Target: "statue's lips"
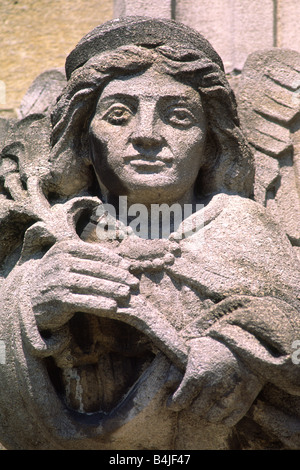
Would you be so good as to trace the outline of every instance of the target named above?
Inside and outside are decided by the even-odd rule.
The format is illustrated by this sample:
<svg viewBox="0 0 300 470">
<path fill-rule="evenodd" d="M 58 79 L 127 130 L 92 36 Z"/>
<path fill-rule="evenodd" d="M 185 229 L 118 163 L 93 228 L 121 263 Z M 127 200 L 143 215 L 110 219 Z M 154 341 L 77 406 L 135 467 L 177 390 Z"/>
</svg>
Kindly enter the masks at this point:
<svg viewBox="0 0 300 470">
<path fill-rule="evenodd" d="M 173 156 L 168 152 L 162 152 L 158 153 L 151 151 L 148 153 L 142 154 L 138 154 L 124 157 L 124 162 L 131 165 L 135 170 L 147 171 L 151 171 L 151 170 L 155 171 L 171 166 L 173 160 Z"/>
<path fill-rule="evenodd" d="M 167 165 L 163 162 L 158 160 L 154 161 L 152 161 L 140 159 L 141 160 L 134 160 L 130 161 L 130 165 L 134 167 L 137 170 L 159 170 L 165 167 Z"/>
</svg>

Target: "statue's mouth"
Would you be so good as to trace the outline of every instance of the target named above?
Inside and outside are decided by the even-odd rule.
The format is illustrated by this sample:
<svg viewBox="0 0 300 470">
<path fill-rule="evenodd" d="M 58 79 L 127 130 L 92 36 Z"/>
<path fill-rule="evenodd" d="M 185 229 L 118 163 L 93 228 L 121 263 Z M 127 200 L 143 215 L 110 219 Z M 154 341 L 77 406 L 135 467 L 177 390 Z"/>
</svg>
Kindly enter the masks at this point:
<svg viewBox="0 0 300 470">
<path fill-rule="evenodd" d="M 49 376 L 59 396 L 69 410 L 84 414 L 100 413 L 104 415 L 109 413 L 117 406 L 152 363 L 159 351 L 148 337 L 133 327 L 120 321 L 81 313 L 76 313 L 66 326 L 69 341 L 67 347 L 58 354 L 47 359 L 47 367 Z"/>
</svg>

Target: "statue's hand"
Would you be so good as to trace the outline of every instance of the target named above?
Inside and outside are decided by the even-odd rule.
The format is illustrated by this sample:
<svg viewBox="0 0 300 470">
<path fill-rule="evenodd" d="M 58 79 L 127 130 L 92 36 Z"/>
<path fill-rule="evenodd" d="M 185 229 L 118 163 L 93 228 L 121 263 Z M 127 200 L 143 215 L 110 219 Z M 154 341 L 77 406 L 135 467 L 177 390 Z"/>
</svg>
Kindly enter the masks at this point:
<svg viewBox="0 0 300 470">
<path fill-rule="evenodd" d="M 188 362 L 185 374 L 180 386 L 169 400 L 169 408 L 175 412 L 191 406 L 193 410 L 201 418 L 213 423 L 221 423 L 231 426 L 237 423 L 246 413 L 263 386 L 258 378 L 249 371 L 225 345 L 209 337 L 204 337 L 190 340 Z"/>
<path fill-rule="evenodd" d="M 110 315 L 115 312 L 118 306 L 123 306 L 129 300 L 131 289 L 138 287 L 138 280 L 129 271 L 129 263 L 111 250 L 103 247 L 99 244 L 93 244 L 71 240 L 55 244 L 40 261 L 38 267 L 30 280 L 31 285 L 29 286 L 32 306 L 39 329 L 52 329 L 60 326 L 70 319 L 75 312 L 91 313 L 98 315 L 106 314 Z"/>
</svg>

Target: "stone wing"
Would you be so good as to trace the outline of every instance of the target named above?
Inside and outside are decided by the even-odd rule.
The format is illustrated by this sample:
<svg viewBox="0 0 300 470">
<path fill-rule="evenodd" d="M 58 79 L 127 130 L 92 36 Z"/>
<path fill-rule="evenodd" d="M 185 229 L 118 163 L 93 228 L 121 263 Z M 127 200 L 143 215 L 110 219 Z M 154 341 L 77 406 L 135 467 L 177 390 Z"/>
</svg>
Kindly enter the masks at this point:
<svg viewBox="0 0 300 470">
<path fill-rule="evenodd" d="M 249 56 L 241 75 L 236 92 L 242 126 L 254 153 L 256 170 L 255 187 L 255 200 L 264 205 L 284 229 L 296 250 L 300 255 L 300 54 L 296 51 L 280 49 L 273 49 L 253 53 Z"/>
<path fill-rule="evenodd" d="M 43 173 L 49 171 L 48 159 L 50 147 L 50 124 L 49 117 L 51 108 L 65 85 L 66 81 L 64 73 L 55 69 L 43 73 L 36 78 L 24 97 L 18 112 L 18 118 L 8 120 L 0 118 L 0 278 L 5 272 L 5 260 L 16 251 L 16 257 L 18 249 L 21 245 L 24 234 L 29 226 L 41 219 L 42 202 L 43 198 L 38 193 L 38 183 Z"/>
</svg>

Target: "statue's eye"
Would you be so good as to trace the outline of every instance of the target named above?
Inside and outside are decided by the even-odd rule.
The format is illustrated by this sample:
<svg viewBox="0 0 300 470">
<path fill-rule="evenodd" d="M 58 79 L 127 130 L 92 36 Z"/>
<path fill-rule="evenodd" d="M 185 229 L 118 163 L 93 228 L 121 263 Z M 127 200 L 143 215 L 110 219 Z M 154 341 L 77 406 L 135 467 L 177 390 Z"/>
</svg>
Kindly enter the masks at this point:
<svg viewBox="0 0 300 470">
<path fill-rule="evenodd" d="M 111 107 L 105 115 L 104 118 L 107 121 L 111 124 L 116 125 L 121 125 L 125 123 L 129 120 L 132 115 L 132 113 L 128 107 L 119 105 Z"/>
<path fill-rule="evenodd" d="M 166 118 L 168 122 L 172 125 L 180 127 L 188 127 L 194 124 L 195 120 L 195 118 L 192 112 L 185 108 L 170 108 L 166 114 Z"/>
</svg>

